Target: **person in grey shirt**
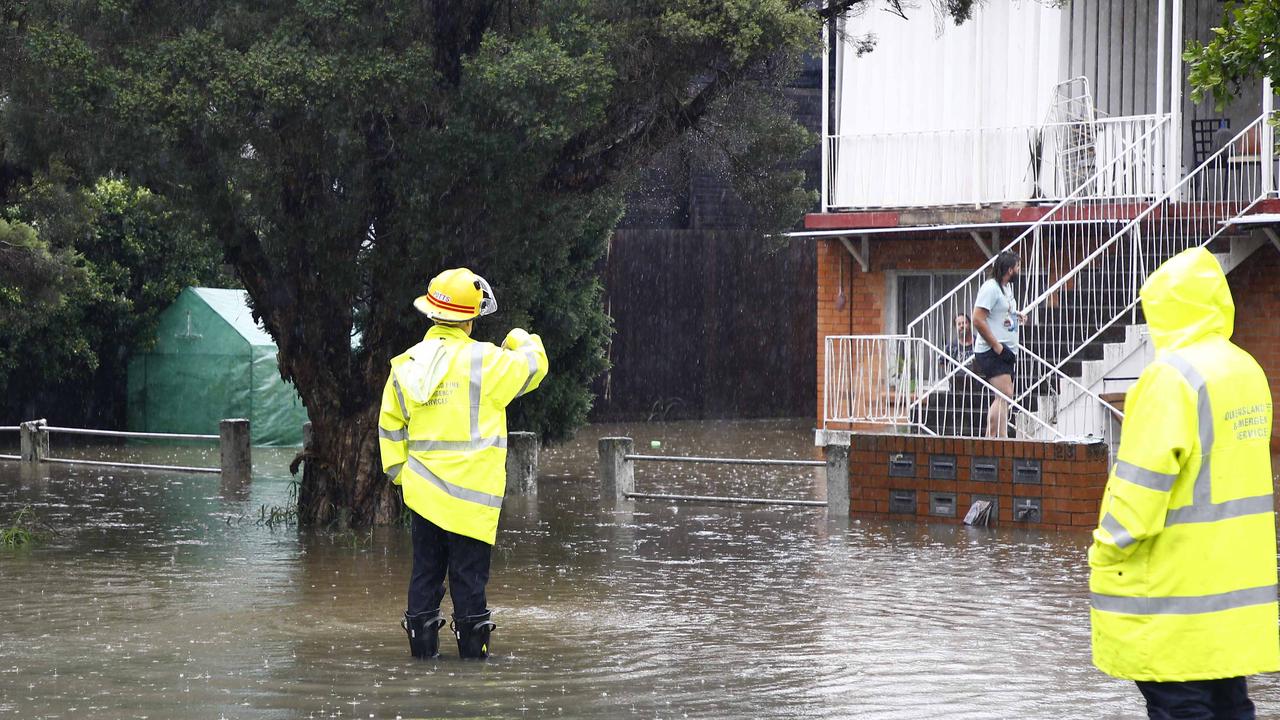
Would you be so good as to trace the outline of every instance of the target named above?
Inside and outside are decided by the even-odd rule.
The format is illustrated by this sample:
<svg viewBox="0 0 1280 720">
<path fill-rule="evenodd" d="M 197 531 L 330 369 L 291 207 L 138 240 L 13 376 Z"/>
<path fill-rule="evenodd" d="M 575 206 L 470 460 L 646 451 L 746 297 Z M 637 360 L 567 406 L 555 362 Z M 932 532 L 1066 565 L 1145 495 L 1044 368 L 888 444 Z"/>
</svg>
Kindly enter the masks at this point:
<svg viewBox="0 0 1280 720">
<path fill-rule="evenodd" d="M 979 375 L 1007 397 L 1012 398 L 1014 392 L 1013 375 L 1018 348 L 1019 326 L 1027 320 L 1025 314 L 1018 311 L 1012 283 L 1021 271 L 1020 259 L 1016 253 L 1005 251 L 999 254 L 992 268 L 992 275 L 979 289 L 973 312 L 973 326 L 977 333 L 974 346 L 974 363 Z M 1008 401 L 996 394 L 987 413 L 986 438 L 1006 438 L 1009 410 Z"/>
</svg>

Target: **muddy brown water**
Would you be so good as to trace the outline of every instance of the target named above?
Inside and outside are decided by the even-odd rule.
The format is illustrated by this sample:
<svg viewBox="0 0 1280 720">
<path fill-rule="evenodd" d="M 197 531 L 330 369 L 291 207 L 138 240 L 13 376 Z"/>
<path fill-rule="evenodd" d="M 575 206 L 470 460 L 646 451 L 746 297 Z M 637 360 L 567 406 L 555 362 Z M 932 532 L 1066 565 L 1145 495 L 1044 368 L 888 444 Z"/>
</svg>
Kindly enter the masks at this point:
<svg viewBox="0 0 1280 720">
<path fill-rule="evenodd" d="M 439 662 L 414 662 L 398 624 L 411 553 L 407 533 L 392 527 L 357 536 L 263 524 L 263 509 L 289 504 L 291 450 L 255 450 L 255 480 L 250 488 L 224 488 L 218 476 L 53 465 L 30 472 L 0 460 L 0 522 L 27 505 L 54 529 L 38 547 L 0 551 L 0 718 L 760 718 L 1144 718 L 1137 690 L 1089 665 L 1086 534 L 887 521 L 831 521 L 822 508 L 729 506 L 639 500 L 620 511 L 602 506 L 596 485 L 596 438 L 619 434 L 635 437 L 639 453 L 814 458 L 809 421 L 754 421 L 591 426 L 571 444 L 544 451 L 538 497 L 510 497 L 504 510 L 489 590 L 495 617 L 494 656 L 488 663 L 461 663 L 448 637 Z M 637 467 L 638 491 L 813 498 L 822 495 L 822 469 L 654 465 Z M 53 453 L 214 466 L 217 452 L 196 447 L 83 446 L 54 436 Z M 1260 718 L 1280 716 L 1280 681 L 1269 675 L 1251 683 Z"/>
</svg>

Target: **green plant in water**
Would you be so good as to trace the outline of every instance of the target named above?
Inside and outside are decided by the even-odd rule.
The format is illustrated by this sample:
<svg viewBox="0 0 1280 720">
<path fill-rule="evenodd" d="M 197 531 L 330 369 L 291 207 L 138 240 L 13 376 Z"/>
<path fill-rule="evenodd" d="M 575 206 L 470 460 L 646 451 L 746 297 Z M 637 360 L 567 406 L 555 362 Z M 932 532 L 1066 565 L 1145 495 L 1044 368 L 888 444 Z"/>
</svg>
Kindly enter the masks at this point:
<svg viewBox="0 0 1280 720">
<path fill-rule="evenodd" d="M 29 506 L 21 508 L 14 518 L 12 525 L 0 531 L 0 546 L 11 548 L 18 548 L 39 542 L 40 536 L 33 528 L 37 520 L 34 513 Z"/>
<path fill-rule="evenodd" d="M 257 525 L 274 529 L 278 525 L 287 526 L 296 525 L 298 519 L 296 506 L 268 506 L 264 504 L 260 506 L 259 517 L 256 522 Z"/>
<path fill-rule="evenodd" d="M 359 532 L 350 528 L 333 533 L 331 537 L 335 545 L 340 545 L 355 550 L 365 549 L 371 546 L 373 541 L 373 528 Z"/>
</svg>

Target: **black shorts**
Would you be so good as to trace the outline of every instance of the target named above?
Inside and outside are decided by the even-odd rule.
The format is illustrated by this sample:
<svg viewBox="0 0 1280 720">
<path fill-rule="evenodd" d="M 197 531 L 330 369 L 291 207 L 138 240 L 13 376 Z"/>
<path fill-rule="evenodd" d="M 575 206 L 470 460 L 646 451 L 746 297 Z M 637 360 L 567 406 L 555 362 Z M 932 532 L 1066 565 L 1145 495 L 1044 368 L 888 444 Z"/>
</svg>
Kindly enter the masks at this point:
<svg viewBox="0 0 1280 720">
<path fill-rule="evenodd" d="M 979 376 L 988 380 L 1001 375 L 1014 375 L 1016 356 L 1011 349 L 1005 347 L 1001 355 L 997 356 L 993 350 L 976 353 L 974 357 L 974 364 Z"/>
</svg>

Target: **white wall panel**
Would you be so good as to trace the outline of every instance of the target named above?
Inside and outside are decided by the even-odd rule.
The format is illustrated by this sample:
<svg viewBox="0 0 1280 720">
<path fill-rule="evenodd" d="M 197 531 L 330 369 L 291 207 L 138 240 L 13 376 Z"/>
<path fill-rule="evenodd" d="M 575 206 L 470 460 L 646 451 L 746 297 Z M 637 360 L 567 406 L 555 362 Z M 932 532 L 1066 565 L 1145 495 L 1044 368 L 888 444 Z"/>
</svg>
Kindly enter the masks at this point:
<svg viewBox="0 0 1280 720">
<path fill-rule="evenodd" d="M 1058 79 L 1061 10 L 1031 0 L 1011 1 L 981 5 L 973 20 L 958 27 L 948 21 L 940 28 L 927 6 L 915 10 L 908 21 L 875 7 L 849 21 L 848 32 L 855 36 L 873 33 L 879 40 L 875 50 L 859 58 L 844 52 L 838 134 L 853 134 L 992 127 L 1034 124 L 1043 120 L 1053 84 Z"/>
</svg>

